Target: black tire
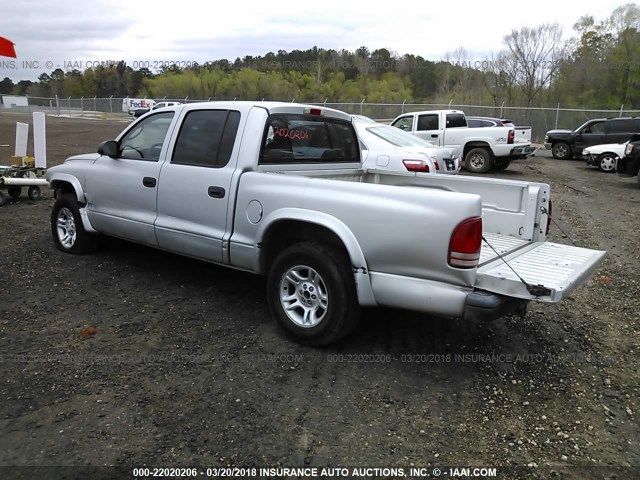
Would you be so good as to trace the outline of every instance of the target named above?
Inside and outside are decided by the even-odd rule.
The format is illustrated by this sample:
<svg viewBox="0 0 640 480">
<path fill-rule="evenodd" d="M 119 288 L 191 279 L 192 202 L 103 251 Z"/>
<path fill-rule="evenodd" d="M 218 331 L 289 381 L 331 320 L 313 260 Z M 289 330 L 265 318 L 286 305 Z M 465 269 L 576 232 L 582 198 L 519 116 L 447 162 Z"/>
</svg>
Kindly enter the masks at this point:
<svg viewBox="0 0 640 480">
<path fill-rule="evenodd" d="M 494 165 L 494 169 L 497 171 L 501 171 L 505 170 L 510 166 L 511 162 L 512 161 L 508 160 L 506 161 L 498 162 Z"/>
<path fill-rule="evenodd" d="M 29 199 L 33 200 L 37 200 L 40 199 L 41 195 L 41 190 L 39 186 L 30 186 L 28 189 L 28 195 Z"/>
<path fill-rule="evenodd" d="M 4 206 L 6 204 L 7 200 L 6 196 L 0 190 L 0 206 Z"/>
<path fill-rule="evenodd" d="M 472 148 L 465 156 L 465 169 L 470 172 L 475 173 L 485 173 L 491 170 L 493 164 L 491 152 L 485 148 Z"/>
<path fill-rule="evenodd" d="M 53 241 L 56 248 L 64 252 L 74 254 L 80 254 L 89 253 L 96 250 L 99 245 L 99 236 L 86 232 L 83 226 L 78 203 L 74 194 L 65 194 L 58 197 L 53 206 L 51 217 L 51 229 Z"/>
<path fill-rule="evenodd" d="M 608 173 L 614 173 L 616 169 L 616 163 L 617 155 L 610 153 L 604 153 L 598 156 L 597 163 L 598 169 L 603 172 Z"/>
<path fill-rule="evenodd" d="M 21 193 L 21 187 L 17 186 L 12 186 L 7 189 L 8 194 L 15 200 L 16 200 L 20 197 Z"/>
<path fill-rule="evenodd" d="M 572 152 L 570 147 L 568 143 L 564 142 L 558 142 L 552 145 L 552 155 L 554 158 L 564 160 L 572 158 Z"/>
<path fill-rule="evenodd" d="M 323 346 L 336 342 L 350 333 L 358 323 L 360 311 L 354 278 L 348 257 L 338 249 L 324 245 L 310 242 L 296 244 L 286 249 L 278 255 L 269 270 L 267 280 L 267 299 L 271 313 L 285 332 L 300 343 L 315 346 Z M 315 317 L 306 314 L 313 309 Z M 286 301 L 293 308 L 285 309 Z M 302 305 L 301 301 L 308 301 L 309 305 Z M 304 327 L 305 319 L 309 324 Z M 295 271 L 299 276 L 292 275 Z M 291 277 L 295 282 L 289 281 Z"/>
</svg>

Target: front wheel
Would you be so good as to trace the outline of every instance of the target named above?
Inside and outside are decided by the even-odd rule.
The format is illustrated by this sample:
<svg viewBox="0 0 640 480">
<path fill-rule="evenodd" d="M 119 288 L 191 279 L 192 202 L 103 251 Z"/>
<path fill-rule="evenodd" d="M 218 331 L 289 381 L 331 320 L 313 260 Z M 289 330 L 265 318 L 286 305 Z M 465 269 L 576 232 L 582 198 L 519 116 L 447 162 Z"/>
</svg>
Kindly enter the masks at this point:
<svg viewBox="0 0 640 480">
<path fill-rule="evenodd" d="M 78 204 L 74 195 L 70 194 L 64 194 L 57 199 L 54 204 L 51 216 L 51 228 L 53 240 L 56 248 L 67 253 L 78 254 L 88 253 L 95 250 L 98 245 L 98 238 L 85 230 L 83 226 Z"/>
<path fill-rule="evenodd" d="M 571 149 L 568 143 L 564 142 L 557 142 L 552 147 L 552 156 L 557 159 L 565 160 L 570 158 L 572 154 Z"/>
<path fill-rule="evenodd" d="M 273 263 L 269 271 L 267 281 L 267 300 L 272 314 L 284 330 L 300 343 L 316 346 L 323 346 L 337 341 L 349 334 L 357 324 L 360 312 L 354 279 L 348 257 L 338 249 L 325 245 L 314 243 L 298 243 L 284 250 Z"/>
<path fill-rule="evenodd" d="M 469 171 L 475 173 L 487 173 L 492 167 L 491 153 L 485 148 L 473 148 L 465 155 L 465 168 Z"/>
<path fill-rule="evenodd" d="M 598 158 L 598 162 L 597 164 L 600 171 L 607 173 L 613 173 L 616 168 L 616 158 L 617 158 L 614 154 L 608 153 L 602 153 Z"/>
</svg>

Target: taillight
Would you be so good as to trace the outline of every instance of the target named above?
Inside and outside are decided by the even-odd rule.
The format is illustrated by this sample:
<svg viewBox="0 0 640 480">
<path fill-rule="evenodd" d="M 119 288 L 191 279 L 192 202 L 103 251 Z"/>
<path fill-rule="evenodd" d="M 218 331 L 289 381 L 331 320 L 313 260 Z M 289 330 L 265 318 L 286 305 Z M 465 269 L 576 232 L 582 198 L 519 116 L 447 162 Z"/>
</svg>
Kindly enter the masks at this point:
<svg viewBox="0 0 640 480">
<path fill-rule="evenodd" d="M 515 130 L 511 129 L 508 133 L 508 139 L 507 143 L 509 144 L 513 144 L 514 143 L 515 135 Z"/>
<path fill-rule="evenodd" d="M 475 268 L 479 262 L 482 237 L 482 221 L 481 217 L 477 216 L 469 218 L 458 224 L 454 230 L 450 240 L 448 255 L 448 264 L 452 267 L 466 269 Z"/>
<path fill-rule="evenodd" d="M 549 235 L 551 224 L 552 206 L 552 202 L 549 198 L 547 213 L 547 219 L 546 230 L 545 235 Z"/>
<path fill-rule="evenodd" d="M 428 164 L 422 160 L 402 160 L 405 167 L 408 171 L 419 172 L 426 172 L 426 173 L 430 172 L 430 168 Z"/>
<path fill-rule="evenodd" d="M 438 171 L 440 170 L 440 167 L 437 161 L 435 159 L 433 163 L 434 164 L 435 170 Z"/>
</svg>

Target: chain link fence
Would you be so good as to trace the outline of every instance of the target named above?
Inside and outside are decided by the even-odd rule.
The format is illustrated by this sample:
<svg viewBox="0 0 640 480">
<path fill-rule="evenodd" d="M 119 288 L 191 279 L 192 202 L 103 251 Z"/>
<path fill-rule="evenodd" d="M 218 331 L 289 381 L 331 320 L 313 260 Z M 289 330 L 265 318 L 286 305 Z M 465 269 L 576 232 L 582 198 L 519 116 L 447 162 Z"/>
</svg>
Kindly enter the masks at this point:
<svg viewBox="0 0 640 480">
<path fill-rule="evenodd" d="M 561 108 L 561 104 L 554 107 L 538 107 L 492 106 L 448 104 L 382 103 L 369 103 L 364 100 L 357 102 L 309 102 L 315 105 L 321 105 L 354 114 L 363 115 L 381 121 L 389 121 L 402 113 L 424 110 L 454 109 L 464 111 L 466 115 L 508 118 L 519 126 L 532 126 L 532 142 L 542 143 L 547 130 L 558 128 L 575 129 L 589 119 L 606 117 L 635 116 L 640 115 L 640 110 L 626 110 L 622 107 L 616 110 Z M 123 115 L 124 98 L 112 97 L 105 98 L 93 97 L 34 97 L 28 96 L 25 105 L 6 104 L 1 106 L 16 111 L 43 111 L 56 115 L 71 115 L 100 116 L 107 114 Z M 239 98 L 219 98 L 211 97 L 207 99 L 169 98 L 156 98 L 155 101 L 175 101 L 183 103 L 190 103 L 217 100 L 243 100 Z"/>
</svg>

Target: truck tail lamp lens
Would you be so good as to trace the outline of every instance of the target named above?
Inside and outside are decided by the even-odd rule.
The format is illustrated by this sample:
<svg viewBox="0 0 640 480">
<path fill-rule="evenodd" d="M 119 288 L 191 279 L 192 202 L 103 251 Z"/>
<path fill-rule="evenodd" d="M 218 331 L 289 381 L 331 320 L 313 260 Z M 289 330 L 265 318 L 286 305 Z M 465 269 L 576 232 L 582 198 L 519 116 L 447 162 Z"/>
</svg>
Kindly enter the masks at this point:
<svg viewBox="0 0 640 480">
<path fill-rule="evenodd" d="M 513 144 L 515 139 L 515 131 L 514 129 L 510 129 L 508 133 L 508 139 L 507 143 L 509 144 Z"/>
<path fill-rule="evenodd" d="M 305 108 L 304 111 L 305 114 L 314 115 L 323 115 L 323 113 L 322 109 L 318 108 Z"/>
<path fill-rule="evenodd" d="M 417 172 L 430 173 L 430 168 L 428 164 L 422 160 L 402 160 L 403 164 L 408 171 Z"/>
<path fill-rule="evenodd" d="M 452 267 L 464 269 L 469 269 L 477 267 L 480 256 L 482 237 L 482 221 L 481 217 L 477 216 L 468 218 L 456 226 L 451 237 L 448 254 L 448 264 Z"/>
</svg>

